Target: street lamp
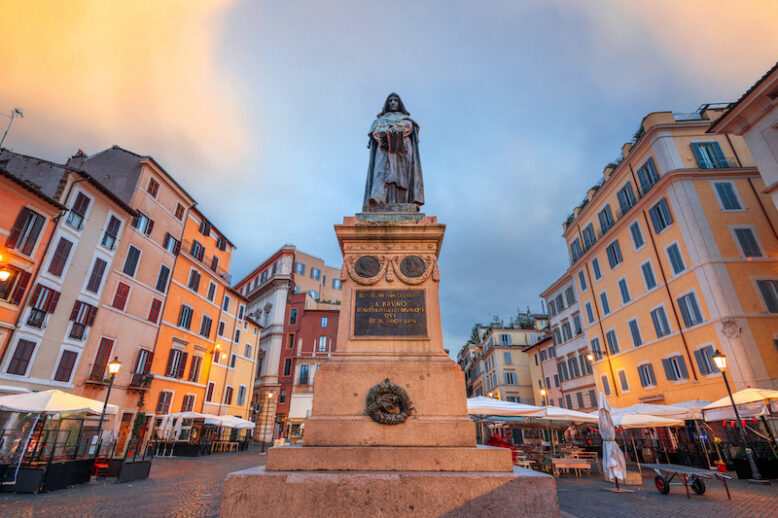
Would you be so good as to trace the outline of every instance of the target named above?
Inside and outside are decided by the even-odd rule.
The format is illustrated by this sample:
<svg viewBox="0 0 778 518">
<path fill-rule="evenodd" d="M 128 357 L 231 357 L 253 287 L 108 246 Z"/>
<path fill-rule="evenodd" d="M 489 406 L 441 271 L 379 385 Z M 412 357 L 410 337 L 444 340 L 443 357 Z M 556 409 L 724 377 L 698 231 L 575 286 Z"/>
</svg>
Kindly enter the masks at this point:
<svg viewBox="0 0 778 518">
<path fill-rule="evenodd" d="M 99 422 L 97 433 L 97 439 L 98 437 L 96 456 L 99 456 L 101 444 L 101 433 L 109 398 L 116 374 L 120 371 L 121 364 L 118 360 L 118 357 L 115 356 L 114 360 L 108 363 L 108 369 L 110 376 L 108 389 Z"/>
<path fill-rule="evenodd" d="M 713 361 L 722 374 L 725 384 L 735 415 L 738 427 L 745 445 L 745 449 L 747 458 L 752 471 L 753 479 L 758 480 L 762 479 L 754 459 L 753 454 L 748 437 L 740 418 L 739 413 L 732 394 L 725 371 L 726 367 L 726 356 L 716 349 L 712 356 Z"/>
<path fill-rule="evenodd" d="M 273 392 L 271 391 L 266 394 L 267 401 L 265 405 L 266 407 L 266 417 L 264 425 L 266 427 L 262 429 L 262 436 L 261 453 L 265 453 L 265 442 L 266 430 L 269 419 L 270 401 L 273 396 Z"/>
<path fill-rule="evenodd" d="M 546 389 L 542 388 L 540 389 L 540 393 L 542 397 L 542 402 L 543 406 L 546 406 L 546 393 L 547 393 Z"/>
<path fill-rule="evenodd" d="M 588 353 L 586 356 L 587 360 L 590 362 L 592 362 L 594 359 L 594 355 L 592 353 Z"/>
</svg>

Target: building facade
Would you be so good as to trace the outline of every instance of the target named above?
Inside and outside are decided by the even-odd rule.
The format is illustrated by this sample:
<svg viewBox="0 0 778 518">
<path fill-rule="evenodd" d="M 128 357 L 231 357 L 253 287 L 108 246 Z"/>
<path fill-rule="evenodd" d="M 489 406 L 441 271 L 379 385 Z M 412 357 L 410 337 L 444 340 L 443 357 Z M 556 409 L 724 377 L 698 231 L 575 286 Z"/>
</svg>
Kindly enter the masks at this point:
<svg viewBox="0 0 778 518">
<path fill-rule="evenodd" d="M 723 114 L 722 106 L 704 105 L 693 114 L 653 113 L 645 117 L 634 141 L 623 146 L 621 158 L 605 168 L 602 179 L 562 225 L 572 264 L 567 273 L 577 288 L 583 327 L 594 359 L 596 386 L 618 407 L 644 402 L 669 404 L 698 399 L 714 400 L 726 394 L 723 381 L 711 358 L 716 349 L 727 355 L 734 391 L 750 386 L 775 388 L 778 377 L 778 354 L 775 347 L 778 327 L 778 242 L 776 231 L 778 213 L 764 192 L 765 186 L 741 136 L 708 134 L 711 123 Z"/>
<path fill-rule="evenodd" d="M 561 384 L 554 355 L 554 346 L 551 336 L 546 336 L 538 341 L 535 345 L 528 347 L 526 351 L 530 358 L 530 372 L 532 380 L 532 386 L 536 405 L 552 405 L 564 407 L 565 403 L 561 388 Z"/>
</svg>

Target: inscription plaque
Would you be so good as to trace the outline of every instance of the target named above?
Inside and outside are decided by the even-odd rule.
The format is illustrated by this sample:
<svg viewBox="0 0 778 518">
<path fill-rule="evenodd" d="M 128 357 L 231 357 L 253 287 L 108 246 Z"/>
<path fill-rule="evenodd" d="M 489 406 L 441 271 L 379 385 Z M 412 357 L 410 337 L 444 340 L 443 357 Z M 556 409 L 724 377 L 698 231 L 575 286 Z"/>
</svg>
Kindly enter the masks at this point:
<svg viewBox="0 0 778 518">
<path fill-rule="evenodd" d="M 427 337 L 427 323 L 424 290 L 356 290 L 354 308 L 355 336 L 372 336 L 383 337 L 390 336 Z"/>
</svg>

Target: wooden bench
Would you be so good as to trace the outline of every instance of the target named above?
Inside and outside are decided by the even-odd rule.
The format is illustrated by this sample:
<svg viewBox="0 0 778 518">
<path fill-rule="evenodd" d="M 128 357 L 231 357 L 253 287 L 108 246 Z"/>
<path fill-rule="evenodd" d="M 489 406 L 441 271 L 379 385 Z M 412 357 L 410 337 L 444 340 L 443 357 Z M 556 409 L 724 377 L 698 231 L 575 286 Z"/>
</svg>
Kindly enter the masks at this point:
<svg viewBox="0 0 778 518">
<path fill-rule="evenodd" d="M 571 469 L 575 470 L 577 476 L 580 475 L 580 470 L 584 470 L 591 471 L 591 466 L 590 462 L 584 459 L 564 458 L 554 458 L 552 460 L 554 476 L 558 477 L 561 471 L 569 472 Z"/>
</svg>

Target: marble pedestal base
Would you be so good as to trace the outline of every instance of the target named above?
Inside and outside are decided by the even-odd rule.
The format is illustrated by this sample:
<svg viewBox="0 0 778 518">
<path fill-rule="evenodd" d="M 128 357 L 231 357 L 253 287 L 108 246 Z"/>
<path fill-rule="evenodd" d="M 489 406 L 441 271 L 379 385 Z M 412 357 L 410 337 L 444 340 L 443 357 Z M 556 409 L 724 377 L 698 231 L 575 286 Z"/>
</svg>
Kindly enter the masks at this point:
<svg viewBox="0 0 778 518">
<path fill-rule="evenodd" d="M 225 479 L 220 514 L 222 518 L 254 517 L 371 518 L 420 517 L 470 518 L 479 517 L 499 518 L 540 517 L 560 517 L 555 480 L 548 475 L 517 467 L 511 472 L 376 472 L 364 471 L 352 472 L 266 471 L 263 466 L 232 473 Z"/>
</svg>

